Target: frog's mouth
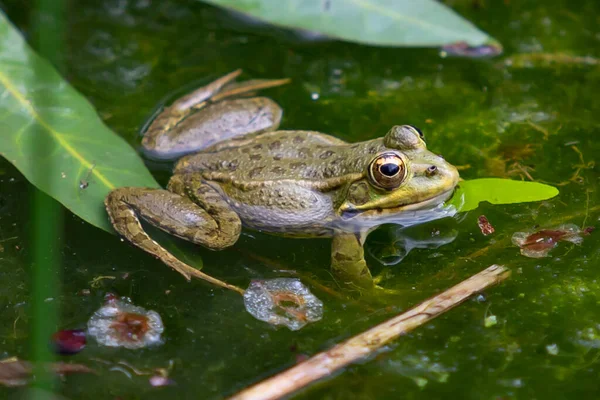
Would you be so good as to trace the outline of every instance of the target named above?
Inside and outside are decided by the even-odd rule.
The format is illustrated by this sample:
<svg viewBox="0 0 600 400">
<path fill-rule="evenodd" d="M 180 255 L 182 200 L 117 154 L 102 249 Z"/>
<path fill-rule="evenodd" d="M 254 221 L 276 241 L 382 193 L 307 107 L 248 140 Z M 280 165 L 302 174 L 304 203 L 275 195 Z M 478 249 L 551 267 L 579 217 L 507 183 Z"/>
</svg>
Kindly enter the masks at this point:
<svg viewBox="0 0 600 400">
<path fill-rule="evenodd" d="M 434 208 L 441 204 L 450 198 L 454 192 L 455 187 L 434 196 L 425 199 L 415 203 L 406 204 L 402 204 L 394 207 L 365 209 L 361 210 L 351 207 L 342 207 L 340 210 L 340 215 L 342 219 L 349 220 L 359 216 L 366 219 L 389 216 L 409 211 L 426 211 Z"/>
</svg>

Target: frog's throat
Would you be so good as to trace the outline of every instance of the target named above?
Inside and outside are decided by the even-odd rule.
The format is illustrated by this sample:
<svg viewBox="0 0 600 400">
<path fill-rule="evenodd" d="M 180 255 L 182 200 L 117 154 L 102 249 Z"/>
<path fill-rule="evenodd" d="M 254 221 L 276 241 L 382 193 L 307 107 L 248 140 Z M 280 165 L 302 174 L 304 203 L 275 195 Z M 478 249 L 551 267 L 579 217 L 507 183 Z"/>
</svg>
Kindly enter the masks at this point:
<svg viewBox="0 0 600 400">
<path fill-rule="evenodd" d="M 452 188 L 439 194 L 416 203 L 406 204 L 388 208 L 376 208 L 363 210 L 351 209 L 340 209 L 340 214 L 343 219 L 349 219 L 358 216 L 363 217 L 367 217 L 400 213 L 407 211 L 413 211 L 431 208 L 435 207 L 447 200 L 451 197 L 456 187 L 452 187 Z"/>
</svg>

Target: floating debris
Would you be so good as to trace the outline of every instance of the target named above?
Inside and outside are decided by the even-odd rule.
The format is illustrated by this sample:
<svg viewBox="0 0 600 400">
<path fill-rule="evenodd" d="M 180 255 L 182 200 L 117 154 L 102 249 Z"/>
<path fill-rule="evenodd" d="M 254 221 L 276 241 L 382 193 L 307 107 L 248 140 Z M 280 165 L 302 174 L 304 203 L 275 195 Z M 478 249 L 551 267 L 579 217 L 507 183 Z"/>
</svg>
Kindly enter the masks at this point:
<svg viewBox="0 0 600 400">
<path fill-rule="evenodd" d="M 595 66 L 600 65 L 600 61 L 596 58 L 589 56 L 580 56 L 563 53 L 524 53 L 522 54 L 516 54 L 503 60 L 502 64 L 508 67 L 517 68 L 540 68 L 558 66 Z"/>
<path fill-rule="evenodd" d="M 244 294 L 244 303 L 248 312 L 256 318 L 274 325 L 285 325 L 291 330 L 299 330 L 308 323 L 320 320 L 323 314 L 323 303 L 304 286 L 299 279 L 289 278 L 278 278 L 270 280 L 253 280 Z"/>
<path fill-rule="evenodd" d="M 478 217 L 478 225 L 481 231 L 484 236 L 487 236 L 495 232 L 495 230 L 485 215 L 482 215 Z"/>
<path fill-rule="evenodd" d="M 557 344 L 555 343 L 551 344 L 546 346 L 546 350 L 548 354 L 554 356 L 558 355 L 559 351 L 559 348 Z"/>
<path fill-rule="evenodd" d="M 14 357 L 0 361 L 0 385 L 11 387 L 22 386 L 27 385 L 31 380 L 33 372 L 33 368 L 31 363 L 26 361 L 20 360 L 15 357 Z M 95 371 L 85 365 L 58 362 L 56 363 L 46 364 L 43 366 L 60 376 L 72 373 L 95 373 Z"/>
<path fill-rule="evenodd" d="M 493 315 L 489 315 L 491 316 L 487 316 L 484 320 L 484 327 L 488 328 L 496 325 L 498 321 L 497 318 L 497 316 Z"/>
<path fill-rule="evenodd" d="M 476 46 L 470 46 L 465 42 L 457 42 L 452 44 L 443 46 L 440 52 L 440 56 L 444 58 L 449 56 L 453 56 L 475 58 L 493 57 L 501 54 L 503 50 L 501 45 L 498 43 L 493 43 Z"/>
<path fill-rule="evenodd" d="M 112 295 L 107 295 L 105 305 L 96 311 L 92 316 L 88 322 L 88 334 L 96 339 L 99 344 L 112 347 L 124 347 L 130 349 L 136 349 L 154 345 L 162 344 L 161 334 L 164 330 L 163 324 L 159 314 L 154 311 L 145 309 L 134 305 L 124 299 L 119 299 Z"/>
<path fill-rule="evenodd" d="M 595 228 L 589 227 L 582 230 L 576 224 L 565 224 L 556 228 L 544 229 L 534 232 L 516 232 L 512 237 L 513 244 L 520 247 L 520 251 L 522 255 L 533 258 L 538 258 L 547 257 L 552 249 L 557 246 L 558 242 L 563 241 L 570 242 L 576 244 L 581 244 L 583 240 L 583 235 L 589 235 Z"/>
<path fill-rule="evenodd" d="M 57 353 L 65 355 L 75 354 L 79 352 L 85 348 L 86 344 L 86 333 L 84 330 L 76 329 L 74 330 L 64 330 L 56 332 L 52 337 L 52 342 Z"/>
<path fill-rule="evenodd" d="M 170 386 L 171 385 L 175 384 L 175 382 L 167 376 L 159 375 L 155 375 L 149 378 L 149 384 L 154 387 Z"/>
</svg>

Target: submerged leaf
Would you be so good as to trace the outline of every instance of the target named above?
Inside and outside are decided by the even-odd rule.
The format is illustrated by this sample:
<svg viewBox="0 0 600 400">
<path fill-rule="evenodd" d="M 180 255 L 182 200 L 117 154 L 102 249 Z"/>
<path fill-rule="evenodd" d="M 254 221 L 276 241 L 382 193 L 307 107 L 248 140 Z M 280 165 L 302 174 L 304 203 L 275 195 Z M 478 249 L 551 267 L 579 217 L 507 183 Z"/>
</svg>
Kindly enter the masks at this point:
<svg viewBox="0 0 600 400">
<path fill-rule="evenodd" d="M 92 315 L 88 322 L 88 334 L 95 339 L 100 345 L 112 347 L 124 347 L 130 349 L 137 349 L 149 346 L 159 345 L 163 343 L 161 335 L 164 330 L 163 322 L 159 314 L 155 311 L 136 306 L 125 300 L 115 298 L 111 295 L 106 299 L 106 303 Z"/>
<path fill-rule="evenodd" d="M 539 183 L 496 178 L 484 178 L 460 182 L 455 193 L 449 203 L 462 212 L 473 210 L 477 208 L 480 202 L 486 201 L 492 204 L 509 204 L 538 201 L 546 200 L 556 196 L 560 192 L 555 187 Z"/>
<path fill-rule="evenodd" d="M 256 318 L 274 325 L 283 325 L 294 331 L 300 329 L 309 323 L 319 321 L 323 314 L 323 304 L 299 279 L 289 278 L 278 278 L 269 280 L 253 280 L 244 294 L 244 303 L 248 312 Z"/>
<path fill-rule="evenodd" d="M 593 227 L 582 229 L 574 224 L 566 224 L 555 228 L 543 229 L 535 231 L 521 232 L 515 232 L 512 237 L 513 244 L 520 247 L 520 253 L 526 257 L 537 258 L 547 257 L 550 251 L 557 246 L 560 241 L 569 242 L 580 245 L 583 241 L 583 235 L 588 235 L 593 229 Z"/>
<path fill-rule="evenodd" d="M 107 231 L 112 232 L 102 201 L 111 189 L 123 186 L 159 187 L 137 154 L 123 139 L 114 133 L 103 123 L 90 103 L 65 81 L 50 64 L 33 52 L 13 25 L 0 13 L 0 71 L 0 119 L 3 129 L 0 144 L 0 154 L 13 164 L 31 183 L 57 200 L 84 220 Z"/>
<path fill-rule="evenodd" d="M 470 46 L 480 46 L 494 41 L 489 36 L 446 6 L 435 0 L 324 0 L 201 0 L 209 3 L 243 13 L 275 25 L 317 32 L 332 37 L 348 41 L 379 46 L 432 47 L 447 45 L 462 42 Z"/>
</svg>

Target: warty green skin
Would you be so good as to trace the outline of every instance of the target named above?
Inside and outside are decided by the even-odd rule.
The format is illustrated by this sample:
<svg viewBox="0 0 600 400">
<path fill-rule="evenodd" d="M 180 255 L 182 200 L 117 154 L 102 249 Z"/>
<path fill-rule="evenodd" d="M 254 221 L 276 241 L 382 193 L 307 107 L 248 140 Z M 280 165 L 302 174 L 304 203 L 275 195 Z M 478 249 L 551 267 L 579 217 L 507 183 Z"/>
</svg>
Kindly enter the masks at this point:
<svg viewBox="0 0 600 400">
<path fill-rule="evenodd" d="M 117 232 L 135 245 L 156 256 L 188 278 L 194 276 L 228 287 L 225 283 L 210 278 L 178 260 L 147 235 L 140 223 L 141 218 L 171 234 L 215 250 L 231 246 L 238 240 L 242 225 L 259 231 L 296 237 L 333 237 L 331 267 L 341 281 L 366 289 L 375 286 L 364 258 L 363 243 L 369 231 L 382 223 L 397 222 L 408 225 L 436 217 L 433 209 L 449 197 L 459 180 L 456 168 L 428 150 L 419 133 L 410 126 L 395 126 L 383 137 L 364 142 L 351 144 L 326 134 L 310 131 L 276 131 L 281 114 L 279 107 L 267 98 L 230 98 L 258 88 L 270 87 L 269 81 L 255 81 L 240 84 L 229 83 L 240 73 L 236 71 L 182 98 L 163 111 L 151 125 L 142 143 L 148 153 L 162 158 L 177 157 L 190 152 L 177 162 L 167 190 L 129 187 L 114 190 L 106 198 L 107 211 Z M 392 155 L 403 168 L 399 186 L 382 190 L 368 173 L 375 158 Z M 225 140 L 216 140 L 221 133 Z"/>
<path fill-rule="evenodd" d="M 183 158 L 176 165 L 174 173 L 192 187 L 205 182 L 218 191 L 239 216 L 245 226 L 252 229 L 289 236 L 310 237 L 321 236 L 330 237 L 340 230 L 359 234 L 377 224 L 377 220 L 403 211 L 418 208 L 420 204 L 432 199 L 438 203 L 445 200 L 444 195 L 450 195 L 459 178 L 456 169 L 440 157 L 428 151 L 419 137 L 415 147 L 401 150 L 395 135 L 413 135 L 397 127 L 391 130 L 385 137 L 359 143 L 350 144 L 323 133 L 308 131 L 279 131 L 264 133 L 246 140 L 231 141 Z M 393 191 L 378 189 L 369 182 L 367 171 L 370 163 L 377 155 L 393 151 L 403 158 L 408 172 L 403 184 Z M 436 173 L 429 175 L 426 170 L 432 166 L 436 167 Z M 432 206 L 426 202 L 423 206 Z"/>
</svg>

